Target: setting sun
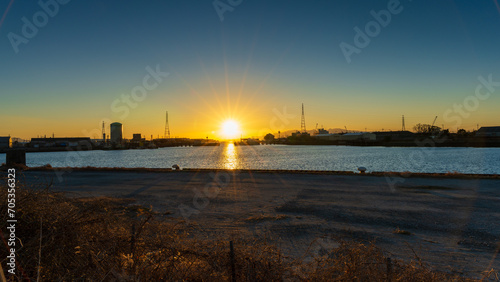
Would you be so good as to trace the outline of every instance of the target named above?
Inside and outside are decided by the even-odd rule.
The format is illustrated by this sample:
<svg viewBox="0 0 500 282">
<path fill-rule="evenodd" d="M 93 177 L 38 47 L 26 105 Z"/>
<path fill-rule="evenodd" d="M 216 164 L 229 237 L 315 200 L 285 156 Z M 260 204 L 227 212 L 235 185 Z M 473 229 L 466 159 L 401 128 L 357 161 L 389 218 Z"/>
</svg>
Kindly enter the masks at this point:
<svg viewBox="0 0 500 282">
<path fill-rule="evenodd" d="M 236 121 L 232 120 L 226 120 L 222 125 L 221 130 L 221 134 L 223 138 L 229 139 L 233 139 L 238 138 L 241 133 L 239 124 Z"/>
</svg>

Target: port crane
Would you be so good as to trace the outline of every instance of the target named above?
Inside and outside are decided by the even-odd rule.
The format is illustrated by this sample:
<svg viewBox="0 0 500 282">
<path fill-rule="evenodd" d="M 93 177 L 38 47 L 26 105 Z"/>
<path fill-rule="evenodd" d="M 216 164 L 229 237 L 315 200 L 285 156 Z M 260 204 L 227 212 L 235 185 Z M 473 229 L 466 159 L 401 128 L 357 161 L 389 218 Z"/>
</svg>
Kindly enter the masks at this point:
<svg viewBox="0 0 500 282">
<path fill-rule="evenodd" d="M 435 118 L 431 126 L 431 130 L 433 128 L 436 121 L 438 117 L 439 116 L 435 116 Z"/>
</svg>

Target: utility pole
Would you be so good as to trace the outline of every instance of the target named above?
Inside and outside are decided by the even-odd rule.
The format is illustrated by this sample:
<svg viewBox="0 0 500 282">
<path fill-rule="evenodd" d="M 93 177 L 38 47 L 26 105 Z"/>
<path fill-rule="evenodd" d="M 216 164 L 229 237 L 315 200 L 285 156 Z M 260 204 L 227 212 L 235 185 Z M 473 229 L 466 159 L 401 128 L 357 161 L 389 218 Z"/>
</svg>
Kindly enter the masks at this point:
<svg viewBox="0 0 500 282">
<path fill-rule="evenodd" d="M 403 131 L 407 130 L 405 128 L 405 124 L 404 115 L 402 115 L 402 131 Z"/>
<path fill-rule="evenodd" d="M 105 127 L 105 123 L 103 120 L 102 127 L 102 136 L 104 142 L 106 140 Z"/>
</svg>

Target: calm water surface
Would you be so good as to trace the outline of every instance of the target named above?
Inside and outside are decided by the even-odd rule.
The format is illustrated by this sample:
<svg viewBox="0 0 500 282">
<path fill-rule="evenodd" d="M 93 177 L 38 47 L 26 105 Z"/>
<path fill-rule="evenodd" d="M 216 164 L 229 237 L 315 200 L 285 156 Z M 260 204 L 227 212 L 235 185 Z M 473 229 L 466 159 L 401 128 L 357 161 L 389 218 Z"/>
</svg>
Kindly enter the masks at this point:
<svg viewBox="0 0 500 282">
<path fill-rule="evenodd" d="M 169 168 L 174 164 L 187 168 L 261 169 L 316 170 L 357 171 L 357 167 L 364 166 L 370 171 L 401 171 L 439 173 L 453 172 L 485 174 L 500 174 L 500 148 L 426 148 L 333 146 L 297 146 L 275 145 L 239 146 L 231 144 L 226 144 L 216 147 L 175 147 L 150 150 L 138 150 L 67 152 L 27 153 L 27 166 L 38 166 L 50 163 L 53 167 L 82 167 L 86 166 L 103 167 L 126 167 Z M 5 154 L 0 154 L 0 160 L 5 160 Z"/>
</svg>

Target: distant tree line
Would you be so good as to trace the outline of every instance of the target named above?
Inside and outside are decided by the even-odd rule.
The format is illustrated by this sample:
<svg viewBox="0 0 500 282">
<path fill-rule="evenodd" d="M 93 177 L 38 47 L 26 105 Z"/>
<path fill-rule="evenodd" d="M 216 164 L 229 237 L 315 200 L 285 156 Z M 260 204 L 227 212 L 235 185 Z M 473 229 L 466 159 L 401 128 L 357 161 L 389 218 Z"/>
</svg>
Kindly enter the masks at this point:
<svg viewBox="0 0 500 282">
<path fill-rule="evenodd" d="M 420 133 L 427 134 L 436 133 L 441 131 L 441 129 L 440 127 L 427 124 L 420 124 L 420 123 L 416 125 L 413 128 L 416 133 Z"/>
</svg>

